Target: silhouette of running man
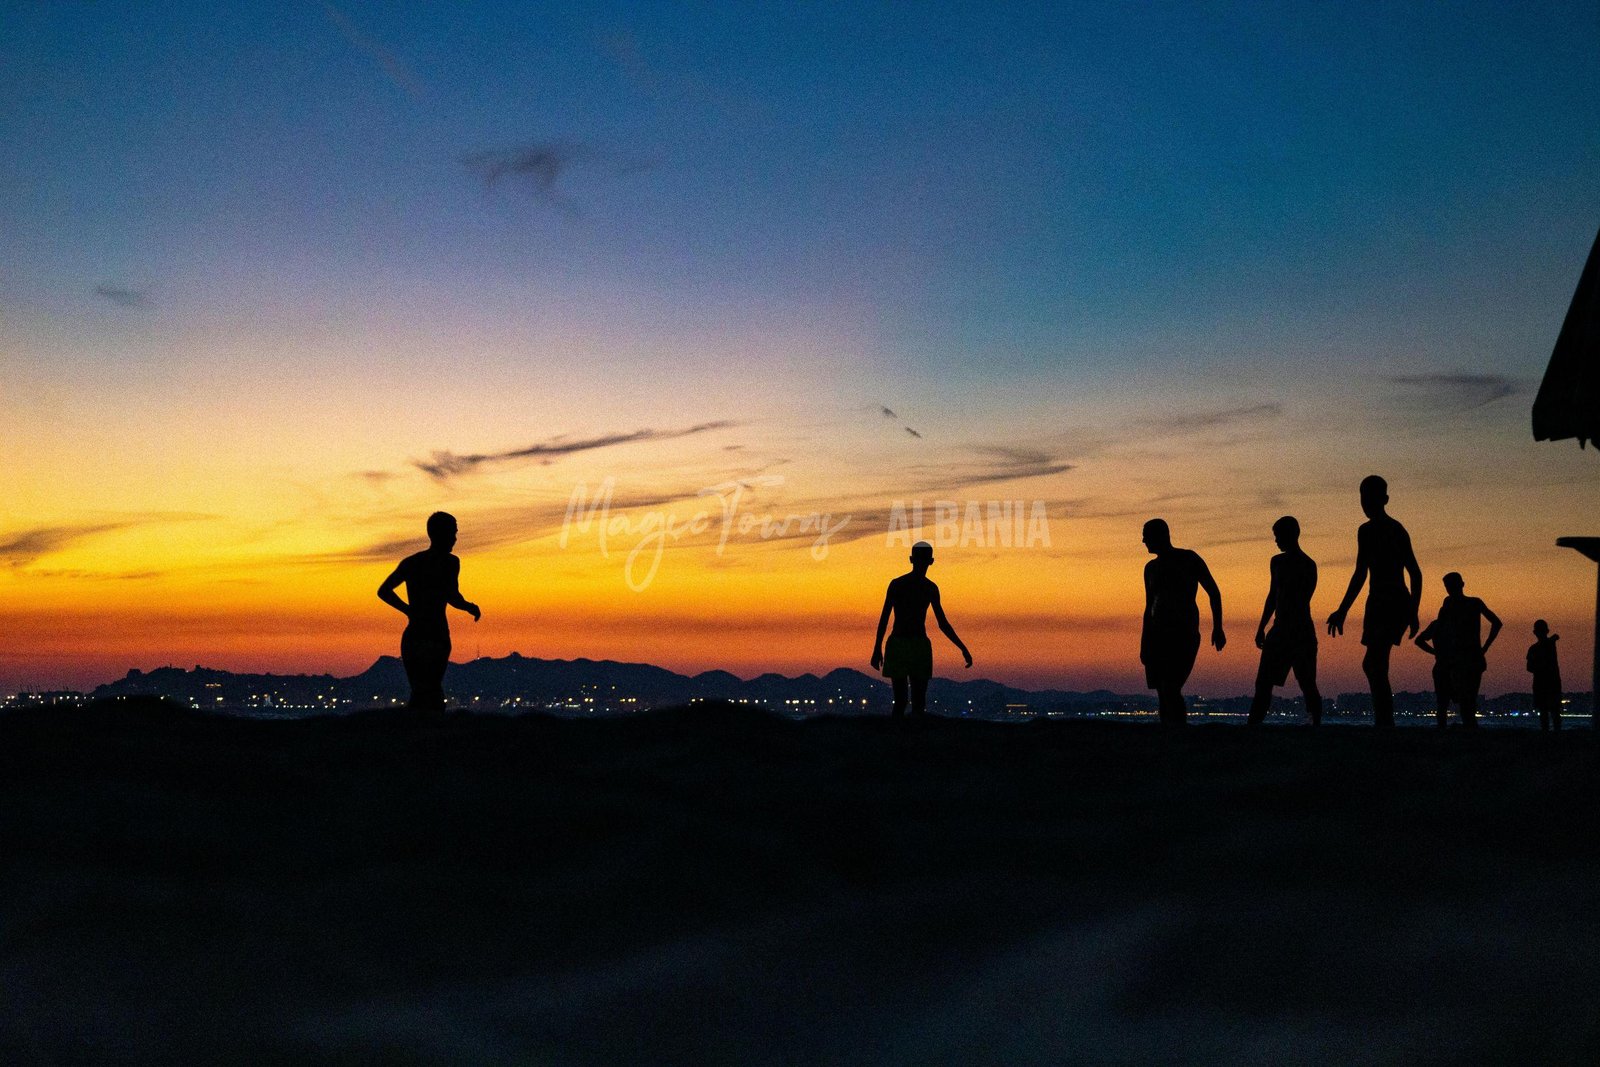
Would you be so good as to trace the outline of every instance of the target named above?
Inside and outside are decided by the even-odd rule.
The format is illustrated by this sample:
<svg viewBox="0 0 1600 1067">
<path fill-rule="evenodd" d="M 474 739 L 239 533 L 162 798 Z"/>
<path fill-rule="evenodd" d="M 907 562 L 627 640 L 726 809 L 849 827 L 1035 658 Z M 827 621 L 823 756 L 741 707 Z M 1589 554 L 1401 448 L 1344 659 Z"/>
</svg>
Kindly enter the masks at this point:
<svg viewBox="0 0 1600 1067">
<path fill-rule="evenodd" d="M 889 582 L 877 630 L 871 665 L 891 679 L 893 687 L 893 717 L 904 715 L 909 691 L 913 716 L 925 713 L 927 687 L 932 675 L 932 646 L 925 629 L 926 612 L 931 606 L 939 628 L 962 653 L 968 669 L 972 664 L 972 656 L 944 614 L 937 585 L 925 576 L 934 561 L 933 546 L 924 540 L 913 545 L 909 560 L 913 570 Z M 885 647 L 885 634 L 892 611 L 894 626 Z"/>
<path fill-rule="evenodd" d="M 1501 621 L 1479 598 L 1464 596 L 1464 580 L 1458 572 L 1450 572 L 1442 578 L 1447 594 L 1436 619 L 1415 638 L 1417 646 L 1436 657 L 1433 675 L 1435 687 L 1437 723 L 1441 729 L 1448 724 L 1449 703 L 1459 702 L 1463 727 L 1477 726 L 1475 711 L 1482 676 L 1486 668 L 1486 654 L 1502 627 Z M 1489 637 L 1480 644 L 1482 619 L 1490 622 Z"/>
<path fill-rule="evenodd" d="M 1560 637 L 1550 633 L 1548 623 L 1541 618 L 1534 623 L 1535 643 L 1528 649 L 1526 661 L 1527 670 L 1532 674 L 1533 704 L 1539 716 L 1541 731 L 1559 730 L 1561 724 L 1562 688 L 1556 644 Z"/>
<path fill-rule="evenodd" d="M 1145 564 L 1144 577 L 1146 599 L 1141 638 L 1140 658 L 1145 667 L 1147 684 L 1157 692 L 1159 718 L 1164 725 L 1175 726 L 1186 724 L 1186 707 L 1181 690 L 1192 670 L 1200 646 L 1199 615 L 1196 603 L 1197 588 L 1204 588 L 1209 598 L 1213 621 L 1211 643 L 1218 652 L 1225 646 L 1220 592 L 1203 559 L 1195 551 L 1173 547 L 1167 522 L 1158 518 L 1144 523 L 1142 541 L 1156 558 Z"/>
<path fill-rule="evenodd" d="M 1318 581 L 1317 565 L 1299 546 L 1300 526 L 1293 516 L 1280 517 L 1271 527 L 1279 552 L 1269 563 L 1271 580 L 1254 643 L 1262 652 L 1248 724 L 1259 725 L 1270 710 L 1273 687 L 1285 684 L 1291 669 L 1303 694 L 1312 725 L 1321 725 L 1322 703 L 1316 679 L 1318 640 L 1309 605 Z M 1269 632 L 1266 624 L 1275 617 L 1275 623 Z"/>
<path fill-rule="evenodd" d="M 1375 727 L 1394 726 L 1393 697 L 1389 679 L 1390 651 L 1406 636 L 1416 637 L 1422 577 L 1407 530 L 1384 510 L 1388 502 L 1387 483 L 1378 475 L 1369 475 L 1360 484 L 1360 506 L 1369 520 L 1358 529 L 1358 552 L 1354 571 L 1341 604 L 1326 620 L 1330 636 L 1341 636 L 1349 609 L 1365 583 L 1369 582 L 1361 642 L 1367 648 L 1362 663 L 1372 697 Z M 1409 576 L 1409 591 L 1402 575 Z"/>
<path fill-rule="evenodd" d="M 460 561 L 451 551 L 457 539 L 456 518 L 445 512 L 434 512 L 425 523 L 430 542 L 429 548 L 405 558 L 378 588 L 378 597 L 404 614 L 409 620 L 401 639 L 401 658 L 411 690 L 409 707 L 420 710 L 443 711 L 446 704 L 441 682 L 449 663 L 451 643 L 445 608 L 449 605 L 470 614 L 476 623 L 481 617 L 479 606 L 464 599 L 458 588 Z M 406 584 L 409 604 L 394 592 L 401 583 Z"/>
</svg>

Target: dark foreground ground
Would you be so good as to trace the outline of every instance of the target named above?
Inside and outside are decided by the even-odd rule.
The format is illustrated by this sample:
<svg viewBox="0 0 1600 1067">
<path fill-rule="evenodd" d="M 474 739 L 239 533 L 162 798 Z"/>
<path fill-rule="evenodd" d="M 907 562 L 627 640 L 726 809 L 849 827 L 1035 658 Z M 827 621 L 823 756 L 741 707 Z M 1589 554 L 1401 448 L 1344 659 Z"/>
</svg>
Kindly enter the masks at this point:
<svg viewBox="0 0 1600 1067">
<path fill-rule="evenodd" d="M 294 722 L 228 720 L 130 705 L 0 716 L 0 1062 L 696 1063 L 713 1062 L 1600 1062 L 1600 845 L 1596 739 L 1586 731 L 1453 733 L 1198 727 L 1176 737 L 1149 726 L 1085 723 L 1012 725 L 935 721 L 903 733 L 884 720 L 787 721 L 711 707 L 607 721 L 462 717 L 430 724 L 390 713 Z"/>
</svg>

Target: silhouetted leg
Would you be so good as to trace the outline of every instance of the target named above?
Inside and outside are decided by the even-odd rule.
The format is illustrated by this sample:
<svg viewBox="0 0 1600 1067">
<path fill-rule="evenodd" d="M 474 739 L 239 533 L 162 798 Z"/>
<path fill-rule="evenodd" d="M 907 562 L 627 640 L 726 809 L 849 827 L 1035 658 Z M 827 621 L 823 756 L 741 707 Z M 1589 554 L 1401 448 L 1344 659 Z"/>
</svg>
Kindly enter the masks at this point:
<svg viewBox="0 0 1600 1067">
<path fill-rule="evenodd" d="M 1436 682 L 1436 719 L 1438 728 L 1442 729 L 1447 727 L 1449 715 L 1449 700 L 1447 692 L 1439 688 Z"/>
<path fill-rule="evenodd" d="M 926 696 L 930 680 L 929 678 L 912 676 L 910 680 L 911 702 L 911 710 L 913 715 L 920 716 L 926 712 Z"/>
<path fill-rule="evenodd" d="M 408 629 L 402 636 L 401 649 L 402 662 L 411 691 L 408 707 L 419 710 L 442 711 L 445 705 L 442 681 L 449 662 L 450 642 L 411 633 Z"/>
<path fill-rule="evenodd" d="M 1252 726 L 1260 726 L 1270 710 L 1273 688 L 1271 684 L 1264 681 L 1258 681 L 1248 716 L 1247 725 Z"/>
<path fill-rule="evenodd" d="M 1322 699 L 1316 678 L 1315 663 L 1313 659 L 1309 662 L 1295 665 L 1292 669 L 1298 686 L 1301 690 L 1312 726 L 1320 726 L 1323 710 Z"/>
<path fill-rule="evenodd" d="M 897 676 L 892 678 L 893 696 L 893 717 L 898 718 L 903 717 L 907 702 L 908 678 L 904 676 Z"/>
<path fill-rule="evenodd" d="M 1381 728 L 1394 727 L 1393 697 L 1389 679 L 1390 645 L 1381 644 L 1368 647 L 1363 660 L 1363 671 L 1368 681 L 1373 705 L 1374 725 Z"/>
<path fill-rule="evenodd" d="M 1464 728 L 1473 728 L 1477 727 L 1476 710 L 1476 705 L 1478 694 L 1476 687 L 1470 687 L 1461 694 L 1460 703 L 1462 723 Z"/>
<path fill-rule="evenodd" d="M 1158 688 L 1158 710 L 1161 722 L 1168 726 L 1182 726 L 1186 724 L 1186 706 L 1180 687 L 1171 686 Z"/>
</svg>

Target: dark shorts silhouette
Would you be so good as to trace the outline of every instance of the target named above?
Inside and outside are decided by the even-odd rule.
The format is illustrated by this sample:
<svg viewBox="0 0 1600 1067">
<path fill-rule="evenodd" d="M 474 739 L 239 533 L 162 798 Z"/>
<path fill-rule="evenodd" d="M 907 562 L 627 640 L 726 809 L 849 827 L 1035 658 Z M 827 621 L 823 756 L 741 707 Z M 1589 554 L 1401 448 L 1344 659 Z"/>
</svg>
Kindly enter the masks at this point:
<svg viewBox="0 0 1600 1067">
<path fill-rule="evenodd" d="M 1145 630 L 1140 657 L 1144 662 L 1147 685 L 1154 689 L 1182 687 L 1192 671 L 1201 642 L 1197 618 L 1193 621 L 1185 619 L 1169 625 L 1151 625 Z"/>
<path fill-rule="evenodd" d="M 1436 662 L 1432 674 L 1437 698 L 1444 703 L 1457 702 L 1475 699 L 1479 692 L 1485 666 L 1480 662 Z"/>
<path fill-rule="evenodd" d="M 1409 627 L 1411 616 L 1411 605 L 1407 594 L 1403 591 L 1390 595 L 1370 595 L 1365 608 L 1361 644 L 1368 647 L 1395 646 L 1401 644 Z"/>
<path fill-rule="evenodd" d="M 933 671 L 933 656 L 931 642 L 928 637 L 902 633 L 890 633 L 884 647 L 882 674 L 887 677 L 906 677 L 931 678 Z"/>
<path fill-rule="evenodd" d="M 447 668 L 452 647 L 448 634 L 427 633 L 414 626 L 407 626 L 401 637 L 401 659 L 412 693 L 410 705 L 415 708 L 427 710 L 442 710 L 445 706 L 445 697 L 442 685 Z"/>
<path fill-rule="evenodd" d="M 1276 624 L 1266 633 L 1257 678 L 1258 685 L 1264 682 L 1274 687 L 1285 685 L 1291 669 L 1302 683 L 1315 677 L 1318 649 L 1315 626 L 1308 616 L 1292 624 Z"/>
</svg>

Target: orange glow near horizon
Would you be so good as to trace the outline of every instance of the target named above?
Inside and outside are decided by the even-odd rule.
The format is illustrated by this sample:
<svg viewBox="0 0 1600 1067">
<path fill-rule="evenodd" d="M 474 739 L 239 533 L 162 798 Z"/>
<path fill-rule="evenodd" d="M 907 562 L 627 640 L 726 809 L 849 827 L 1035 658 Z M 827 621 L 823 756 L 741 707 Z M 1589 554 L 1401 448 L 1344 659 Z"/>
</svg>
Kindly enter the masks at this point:
<svg viewBox="0 0 1600 1067">
<path fill-rule="evenodd" d="M 817 461 L 756 454 L 743 427 L 595 450 L 629 458 L 616 472 L 582 453 L 545 463 L 505 458 L 444 481 L 404 467 L 368 474 L 339 471 L 308 481 L 249 477 L 249 459 L 219 441 L 208 458 L 187 457 L 191 475 L 151 494 L 138 513 L 83 508 L 94 487 L 32 472 L 29 511 L 44 516 L 58 497 L 56 520 L 0 533 L 16 560 L 0 576 L 6 641 L 0 664 L 6 689 L 93 685 L 138 667 L 199 664 L 236 670 L 352 674 L 396 649 L 402 620 L 373 596 L 378 582 L 404 553 L 422 548 L 421 518 L 438 506 L 460 517 L 464 591 L 485 608 L 483 623 L 454 615 L 455 660 L 510 654 L 650 662 L 681 671 L 819 673 L 842 666 L 865 670 L 884 585 L 904 568 L 907 533 L 888 529 L 894 506 L 924 502 L 924 536 L 945 538 L 932 574 L 977 664 L 967 676 L 954 650 L 933 632 L 938 673 L 1042 687 L 1143 692 L 1137 649 L 1144 555 L 1137 528 L 1152 513 L 1169 517 L 1178 543 L 1202 550 L 1222 586 L 1229 646 L 1221 655 L 1202 650 L 1190 691 L 1225 696 L 1248 691 L 1257 661 L 1252 639 L 1265 588 L 1271 522 L 1284 511 L 1298 514 L 1322 573 L 1315 605 L 1320 620 L 1336 603 L 1348 579 L 1358 514 L 1353 489 L 1367 456 L 1334 457 L 1298 488 L 1263 478 L 1260 462 L 1289 446 L 1276 426 L 1238 441 L 1190 434 L 1162 453 L 1141 432 L 1046 474 L 1001 448 L 924 448 L 917 440 L 885 446 L 854 428 L 824 434 Z M 1411 529 L 1425 573 L 1424 623 L 1442 598 L 1438 576 L 1452 568 L 1507 621 L 1485 682 L 1487 692 L 1527 688 L 1520 658 L 1534 617 L 1545 617 L 1560 634 L 1569 689 L 1584 685 L 1592 577 L 1585 562 L 1553 547 L 1555 536 L 1583 528 L 1583 494 L 1536 473 L 1547 462 L 1576 470 L 1591 457 L 1529 446 L 1468 491 L 1428 479 L 1426 455 L 1412 485 L 1391 473 L 1393 511 Z M 1031 510 L 1036 500 L 1048 518 L 1048 544 L 990 544 L 993 530 L 934 525 L 939 500 Z M 1359 599 L 1345 638 L 1322 638 L 1323 691 L 1360 691 Z M 601 550 L 602 517 L 560 539 L 574 485 L 583 484 L 590 504 L 607 477 L 614 478 L 606 550 Z M 1406 646 L 1394 655 L 1397 689 L 1430 688 L 1427 657 Z M 917 492 L 885 492 L 875 470 L 901 470 Z M 825 548 L 799 522 L 821 512 L 830 531 Z M 759 435 L 768 442 L 803 436 L 776 420 Z M 1217 472 L 1232 472 L 1230 488 L 1207 492 Z M 748 487 L 735 505 L 728 484 L 742 478 Z M 789 537 L 768 535 L 790 515 Z M 356 461 L 332 452 L 325 468 Z"/>
</svg>

